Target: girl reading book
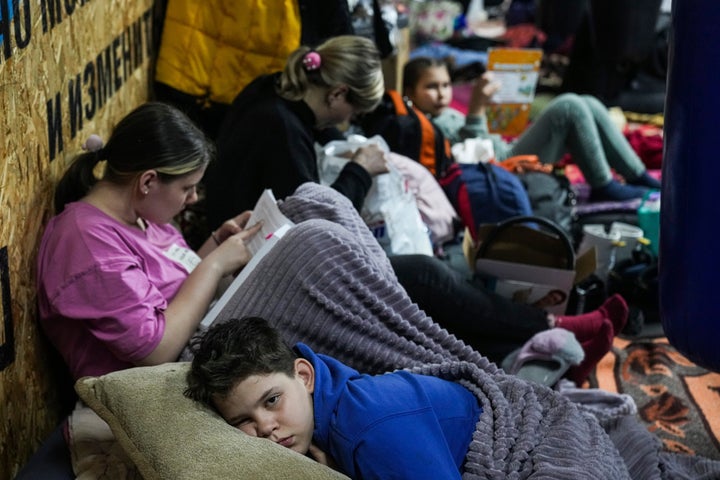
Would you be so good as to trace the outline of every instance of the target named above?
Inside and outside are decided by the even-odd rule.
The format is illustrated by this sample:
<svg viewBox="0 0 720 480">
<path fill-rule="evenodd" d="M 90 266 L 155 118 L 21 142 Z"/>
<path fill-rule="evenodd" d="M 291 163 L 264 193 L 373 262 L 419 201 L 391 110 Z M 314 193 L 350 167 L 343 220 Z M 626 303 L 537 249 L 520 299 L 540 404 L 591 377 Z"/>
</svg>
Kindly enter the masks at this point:
<svg viewBox="0 0 720 480">
<path fill-rule="evenodd" d="M 444 60 L 418 56 L 405 65 L 403 79 L 404 93 L 414 106 L 430 117 L 432 121 L 453 144 L 469 138 L 486 138 L 492 141 L 495 159 L 499 161 L 518 155 L 537 155 L 542 163 L 554 163 L 560 160 L 565 152 L 569 152 L 592 188 L 591 199 L 616 201 L 640 198 L 650 189 L 660 189 L 660 183 L 649 175 L 644 165 L 620 131 L 611 121 L 606 107 L 592 96 L 567 93 L 554 98 L 526 130 L 510 144 L 499 136 L 489 133 L 485 110 L 498 86 L 493 80 L 491 72 L 487 72 L 475 81 L 466 116 L 449 106 L 452 99 L 452 86 L 448 69 Z M 624 177 L 627 183 L 623 184 L 613 178 L 611 168 Z"/>
</svg>

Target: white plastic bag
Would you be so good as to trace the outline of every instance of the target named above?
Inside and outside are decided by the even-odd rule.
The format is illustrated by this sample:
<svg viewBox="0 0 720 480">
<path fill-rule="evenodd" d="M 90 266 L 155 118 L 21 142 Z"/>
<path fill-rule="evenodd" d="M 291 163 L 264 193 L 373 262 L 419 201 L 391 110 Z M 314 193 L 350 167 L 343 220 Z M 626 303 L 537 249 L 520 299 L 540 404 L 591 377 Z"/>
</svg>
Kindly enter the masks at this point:
<svg viewBox="0 0 720 480">
<path fill-rule="evenodd" d="M 418 162 L 402 155 L 391 152 L 388 157 L 393 166 L 398 169 L 405 179 L 409 190 L 414 194 L 417 207 L 423 222 L 428 228 L 430 232 L 431 242 L 435 245 L 440 246 L 454 238 L 456 234 L 456 226 L 460 222 L 459 217 L 439 183 L 429 170 Z"/>
<path fill-rule="evenodd" d="M 363 219 L 387 254 L 424 254 L 432 256 L 433 252 L 428 229 L 422 221 L 415 198 L 404 177 L 392 164 L 388 164 L 389 173 L 375 176 L 360 213 Z M 359 147 L 376 143 L 384 152 L 389 152 L 389 148 L 382 137 L 376 136 L 369 139 L 354 134 L 346 140 L 332 141 L 322 147 L 317 146 L 318 169 L 322 185 L 330 185 L 335 181 L 344 166 Z"/>
<path fill-rule="evenodd" d="M 486 163 L 495 158 L 493 142 L 489 139 L 469 138 L 461 142 L 457 143 L 451 147 L 453 158 L 459 163 L 471 164 Z"/>
</svg>

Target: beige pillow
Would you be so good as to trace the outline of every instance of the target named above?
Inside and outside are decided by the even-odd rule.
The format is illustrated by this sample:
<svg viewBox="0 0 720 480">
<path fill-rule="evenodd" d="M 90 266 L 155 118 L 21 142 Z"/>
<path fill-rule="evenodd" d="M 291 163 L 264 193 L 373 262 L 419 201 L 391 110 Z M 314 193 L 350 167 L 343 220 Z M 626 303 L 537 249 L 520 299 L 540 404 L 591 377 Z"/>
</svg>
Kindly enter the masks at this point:
<svg viewBox="0 0 720 480">
<path fill-rule="evenodd" d="M 189 363 L 169 363 L 153 367 L 139 367 L 116 372 L 99 377 L 86 377 L 78 380 L 75 387 L 81 399 L 108 423 L 117 440 L 146 480 L 163 479 L 173 480 L 246 478 L 251 479 L 348 479 L 346 477 L 297 453 L 266 440 L 250 437 L 227 425 L 222 418 L 209 408 L 183 396 Z"/>
</svg>

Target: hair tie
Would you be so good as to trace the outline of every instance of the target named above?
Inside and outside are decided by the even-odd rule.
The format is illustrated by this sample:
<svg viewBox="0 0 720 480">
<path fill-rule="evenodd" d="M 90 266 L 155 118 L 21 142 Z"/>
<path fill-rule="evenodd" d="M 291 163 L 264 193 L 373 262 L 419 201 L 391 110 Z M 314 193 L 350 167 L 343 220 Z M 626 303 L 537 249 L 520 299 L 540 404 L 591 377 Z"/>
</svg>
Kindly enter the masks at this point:
<svg viewBox="0 0 720 480">
<path fill-rule="evenodd" d="M 91 152 L 97 152 L 103 148 L 104 143 L 100 136 L 92 133 L 82 145 L 82 149 Z"/>
<path fill-rule="evenodd" d="M 309 71 L 314 71 L 319 69 L 322 63 L 320 54 L 315 51 L 310 51 L 303 56 L 302 62 L 306 71 L 311 72 Z"/>
</svg>

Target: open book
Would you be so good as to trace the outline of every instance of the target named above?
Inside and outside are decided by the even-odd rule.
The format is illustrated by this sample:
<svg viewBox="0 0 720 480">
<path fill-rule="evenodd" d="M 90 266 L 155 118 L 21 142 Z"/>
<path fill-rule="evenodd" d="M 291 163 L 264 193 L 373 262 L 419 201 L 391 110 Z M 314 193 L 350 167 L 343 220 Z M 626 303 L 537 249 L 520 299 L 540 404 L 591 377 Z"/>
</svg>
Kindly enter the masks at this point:
<svg viewBox="0 0 720 480">
<path fill-rule="evenodd" d="M 530 107 L 534 99 L 536 86 L 538 81 L 540 64 L 542 59 L 542 49 L 489 48 L 488 53 L 487 70 L 493 72 L 494 80 L 501 84 L 500 90 L 494 94 L 491 100 L 492 104 L 487 109 L 488 128 L 490 132 L 511 136 L 517 136 L 525 130 L 529 119 Z"/>
<path fill-rule="evenodd" d="M 249 227 L 262 220 L 263 224 L 258 233 L 245 243 L 252 257 L 248 263 L 233 280 L 220 297 L 211 307 L 201 322 L 201 326 L 209 327 L 214 320 L 241 286 L 260 261 L 273 247 L 279 240 L 294 224 L 279 209 L 275 198 L 271 190 L 266 189 L 260 197 L 253 210 L 250 218 L 247 223 Z"/>
</svg>

